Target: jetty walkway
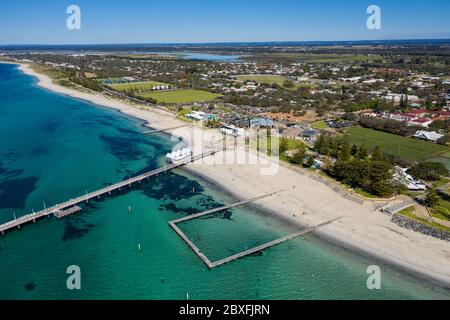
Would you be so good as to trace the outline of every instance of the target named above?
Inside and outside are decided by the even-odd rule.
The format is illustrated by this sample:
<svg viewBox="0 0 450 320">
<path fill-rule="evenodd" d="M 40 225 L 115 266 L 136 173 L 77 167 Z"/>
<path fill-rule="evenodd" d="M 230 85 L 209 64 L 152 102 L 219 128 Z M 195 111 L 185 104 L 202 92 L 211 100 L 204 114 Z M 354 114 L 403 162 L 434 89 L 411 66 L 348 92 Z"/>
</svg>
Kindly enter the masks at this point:
<svg viewBox="0 0 450 320">
<path fill-rule="evenodd" d="M 149 179 L 154 176 L 165 173 L 172 170 L 183 166 L 201 159 L 215 154 L 218 152 L 223 151 L 223 149 L 216 149 L 193 156 L 181 162 L 165 166 L 145 173 L 110 186 L 102 188 L 93 192 L 84 195 L 53 206 L 37 212 L 33 212 L 17 218 L 13 220 L 0 225 L 0 232 L 3 236 L 6 231 L 16 228 L 20 228 L 22 225 L 33 222 L 34 223 L 41 218 L 53 215 L 60 217 L 62 212 L 66 211 L 72 214 L 79 211 L 71 208 L 93 199 L 98 199 L 105 195 L 108 195 L 117 190 L 121 190 L 123 188 L 130 187 L 135 184 Z"/>
<path fill-rule="evenodd" d="M 246 204 L 270 197 L 276 194 L 285 191 L 283 190 L 263 195 L 245 200 L 229 205 L 213 209 L 186 217 L 170 221 L 169 224 L 172 228 L 194 252 L 210 270 L 219 266 L 258 252 L 262 251 L 266 249 L 285 242 L 289 240 L 303 236 L 313 232 L 323 227 L 343 218 L 344 216 L 333 219 L 312 227 L 308 227 L 283 237 L 261 245 L 244 251 L 234 255 L 225 258 L 218 261 L 212 262 L 184 233 L 177 225 L 177 224 L 215 213 Z"/>
</svg>

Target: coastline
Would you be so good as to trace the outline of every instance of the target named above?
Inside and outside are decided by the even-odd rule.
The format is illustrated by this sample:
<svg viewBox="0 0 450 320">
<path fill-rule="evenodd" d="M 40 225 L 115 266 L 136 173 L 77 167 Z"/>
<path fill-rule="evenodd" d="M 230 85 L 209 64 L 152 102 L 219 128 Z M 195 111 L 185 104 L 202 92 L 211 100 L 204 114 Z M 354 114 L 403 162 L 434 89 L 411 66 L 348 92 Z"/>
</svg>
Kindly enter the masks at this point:
<svg viewBox="0 0 450 320">
<path fill-rule="evenodd" d="M 300 226 L 314 225 L 347 212 L 348 216 L 345 220 L 320 230 L 317 235 L 337 245 L 374 257 L 420 278 L 428 280 L 444 287 L 450 288 L 450 269 L 445 267 L 450 265 L 450 244 L 400 227 L 390 222 L 389 218 L 363 205 L 358 205 L 342 197 L 331 189 L 301 174 L 280 166 L 277 176 L 261 176 L 258 166 L 252 165 L 214 165 L 202 163 L 186 166 L 188 171 L 218 186 L 234 197 L 245 198 L 284 188 L 289 190 L 270 199 L 261 201 L 257 206 L 269 212 Z M 19 66 L 19 70 L 38 79 L 37 85 L 48 90 L 92 103 L 99 106 L 114 109 L 134 118 L 145 121 L 147 126 L 156 129 L 162 129 L 179 125 L 181 122 L 168 112 L 133 105 L 106 97 L 101 94 L 94 94 L 81 92 L 54 84 L 48 76 L 36 73 L 29 65 L 9 62 Z M 191 138 L 191 132 L 185 128 L 173 130 L 173 135 L 185 138 Z M 208 135 L 199 139 L 209 139 L 212 135 Z M 301 211 L 311 213 L 303 216 Z M 215 159 L 219 160 L 220 155 L 216 155 Z"/>
</svg>

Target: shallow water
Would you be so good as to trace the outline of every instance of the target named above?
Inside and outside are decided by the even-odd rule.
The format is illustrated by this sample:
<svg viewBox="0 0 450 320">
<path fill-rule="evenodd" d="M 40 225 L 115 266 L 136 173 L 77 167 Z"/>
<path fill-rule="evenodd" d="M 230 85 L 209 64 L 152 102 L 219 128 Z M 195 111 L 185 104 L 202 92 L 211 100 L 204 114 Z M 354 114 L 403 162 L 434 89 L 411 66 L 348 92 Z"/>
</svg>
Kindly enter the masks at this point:
<svg viewBox="0 0 450 320">
<path fill-rule="evenodd" d="M 63 220 L 47 218 L 9 233 L 0 239 L 0 299 L 185 299 L 188 292 L 190 299 L 449 299 L 450 292 L 428 282 L 416 279 L 374 260 L 327 243 L 313 236 L 296 239 L 270 249 L 209 271 L 202 262 L 173 231 L 167 221 L 233 202 L 227 195 L 213 186 L 182 171 L 177 170 L 153 179 L 142 185 L 84 205 L 81 213 Z M 20 73 L 15 66 L 0 64 L 0 206 L 0 222 L 11 220 L 14 212 L 18 215 L 60 202 L 160 165 L 165 153 L 171 149 L 173 143 L 164 135 L 142 137 L 142 122 L 126 117 L 120 113 L 46 91 L 35 86 L 35 80 Z M 291 226 L 249 207 L 242 207 L 217 215 L 182 223 L 180 227 L 213 261 L 292 232 Z M 371 291 L 366 288 L 366 267 L 377 263 L 382 269 L 382 290 Z M 66 286 L 68 265 L 78 265 L 81 269 L 81 290 L 69 291 Z"/>
</svg>

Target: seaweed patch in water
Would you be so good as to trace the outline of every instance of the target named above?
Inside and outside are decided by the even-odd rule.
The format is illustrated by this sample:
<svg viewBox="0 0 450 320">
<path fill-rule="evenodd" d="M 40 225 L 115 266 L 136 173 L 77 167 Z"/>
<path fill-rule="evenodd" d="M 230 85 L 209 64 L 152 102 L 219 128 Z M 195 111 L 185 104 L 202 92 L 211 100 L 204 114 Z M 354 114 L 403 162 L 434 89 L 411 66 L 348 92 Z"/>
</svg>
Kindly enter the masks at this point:
<svg viewBox="0 0 450 320">
<path fill-rule="evenodd" d="M 181 208 L 177 207 L 174 203 L 168 203 L 170 204 L 160 205 L 159 209 L 162 211 L 164 210 L 166 211 L 170 211 L 174 213 L 186 213 L 187 215 L 191 215 L 196 214 L 201 212 L 201 210 L 194 208 Z"/>
<path fill-rule="evenodd" d="M 36 189 L 36 184 L 39 179 L 36 177 L 27 177 L 23 178 L 20 178 L 8 180 L 0 182 L 0 209 L 11 208 L 24 209 L 25 203 L 28 196 L 30 194 Z"/>
<path fill-rule="evenodd" d="M 204 192 L 204 188 L 197 182 L 176 174 L 172 173 L 168 173 L 168 174 L 153 180 L 151 184 L 147 184 L 144 190 L 144 194 L 149 197 L 155 199 L 160 200 L 164 199 L 168 200 L 177 201 L 184 199 L 188 199 Z"/>
<path fill-rule="evenodd" d="M 46 146 L 37 146 L 37 147 L 32 148 L 30 154 L 34 156 L 39 155 L 45 155 L 49 153 L 49 148 Z"/>
<path fill-rule="evenodd" d="M 73 217 L 66 219 L 66 220 L 64 233 L 62 239 L 63 241 L 67 241 L 81 238 L 92 230 L 95 226 L 94 224 L 86 223 L 83 219 L 77 218 L 79 219 L 75 219 L 75 217 Z"/>
<path fill-rule="evenodd" d="M 109 152 L 110 153 L 122 161 L 135 161 L 141 159 L 143 156 L 143 152 L 139 149 L 139 144 L 142 143 L 141 139 L 133 137 L 120 137 L 116 136 L 110 137 L 112 136 L 101 135 L 100 137 L 101 141 L 105 144 Z"/>
<path fill-rule="evenodd" d="M 25 284 L 24 287 L 27 291 L 33 291 L 35 290 L 37 286 L 34 282 L 32 282 Z"/>
<path fill-rule="evenodd" d="M 47 121 L 44 125 L 43 127 L 45 131 L 52 133 L 58 130 L 62 125 L 61 121 Z"/>
</svg>

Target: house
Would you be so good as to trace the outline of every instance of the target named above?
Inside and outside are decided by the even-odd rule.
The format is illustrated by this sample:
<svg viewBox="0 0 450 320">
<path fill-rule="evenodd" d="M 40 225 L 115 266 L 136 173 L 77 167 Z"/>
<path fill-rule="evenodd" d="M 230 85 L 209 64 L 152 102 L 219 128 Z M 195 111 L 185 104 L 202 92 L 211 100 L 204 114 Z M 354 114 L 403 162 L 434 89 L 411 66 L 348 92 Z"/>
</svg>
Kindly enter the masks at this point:
<svg viewBox="0 0 450 320">
<path fill-rule="evenodd" d="M 274 121 L 270 119 L 262 118 L 255 118 L 249 120 L 249 127 L 252 128 L 270 128 L 274 127 Z"/>
<path fill-rule="evenodd" d="M 388 118 L 392 120 L 404 122 L 402 121 L 410 121 L 416 118 L 416 116 L 410 114 L 410 115 L 402 113 L 396 112 L 394 113 L 389 114 Z"/>
<path fill-rule="evenodd" d="M 427 128 L 433 121 L 432 119 L 428 118 L 415 118 L 417 119 L 413 119 L 409 121 L 408 121 L 407 125 L 410 126 L 421 126 Z"/>
<path fill-rule="evenodd" d="M 193 120 L 204 121 L 215 120 L 216 118 L 216 116 L 212 114 L 208 114 L 204 112 L 198 111 L 192 111 L 192 112 L 186 115 L 186 117 Z"/>
<path fill-rule="evenodd" d="M 241 137 L 245 136 L 245 130 L 241 128 L 238 128 L 232 125 L 225 125 L 221 127 L 220 131 L 225 135 L 229 135 L 235 137 Z"/>
<path fill-rule="evenodd" d="M 291 127 L 284 129 L 282 133 L 282 136 L 287 137 L 285 138 L 297 139 L 299 138 L 301 133 L 303 130 L 302 128 L 296 127 Z"/>
<path fill-rule="evenodd" d="M 407 113 L 415 115 L 417 117 L 426 117 L 424 116 L 430 112 L 426 109 L 414 109 L 416 110 L 411 110 Z"/>
<path fill-rule="evenodd" d="M 300 133 L 300 137 L 305 141 L 314 143 L 316 141 L 320 134 L 320 131 L 312 129 L 307 129 L 309 130 L 304 130 L 304 131 Z"/>
<path fill-rule="evenodd" d="M 349 78 L 338 78 L 339 81 L 346 82 L 350 82 L 355 83 L 362 79 L 362 77 L 353 77 Z"/>
<path fill-rule="evenodd" d="M 436 133 L 435 131 L 430 132 L 426 131 L 417 131 L 415 135 L 413 136 L 416 138 L 428 141 L 436 142 L 443 137 L 444 137 L 444 135 Z"/>
<path fill-rule="evenodd" d="M 403 168 L 396 166 L 394 169 L 393 179 L 404 185 L 411 191 L 426 191 L 427 187 L 425 183 L 423 181 L 415 179 L 409 174 L 407 173 L 408 169 Z"/>
</svg>

